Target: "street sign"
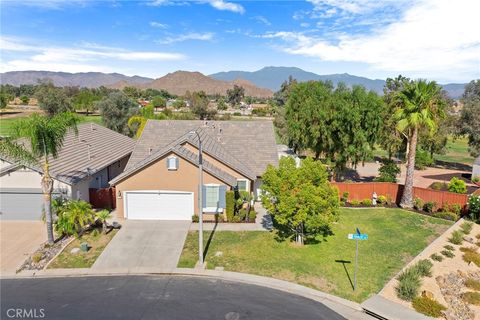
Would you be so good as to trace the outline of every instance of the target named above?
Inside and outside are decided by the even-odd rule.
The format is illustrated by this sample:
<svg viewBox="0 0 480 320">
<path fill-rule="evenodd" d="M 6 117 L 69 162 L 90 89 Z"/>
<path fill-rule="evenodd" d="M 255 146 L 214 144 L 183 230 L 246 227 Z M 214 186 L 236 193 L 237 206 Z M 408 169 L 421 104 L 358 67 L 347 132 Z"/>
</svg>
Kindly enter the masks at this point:
<svg viewBox="0 0 480 320">
<path fill-rule="evenodd" d="M 368 240 L 368 234 L 360 234 L 354 233 L 356 234 L 348 234 L 348 239 L 353 240 Z"/>
</svg>

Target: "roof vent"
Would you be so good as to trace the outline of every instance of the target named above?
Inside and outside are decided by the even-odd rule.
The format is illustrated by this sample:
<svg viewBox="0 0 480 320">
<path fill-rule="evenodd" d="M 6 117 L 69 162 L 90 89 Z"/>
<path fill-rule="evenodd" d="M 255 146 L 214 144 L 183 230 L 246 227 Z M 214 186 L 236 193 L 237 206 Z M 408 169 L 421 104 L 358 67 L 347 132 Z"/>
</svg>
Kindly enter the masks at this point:
<svg viewBox="0 0 480 320">
<path fill-rule="evenodd" d="M 150 147 L 148 152 L 150 156 L 152 154 L 153 148 Z"/>
</svg>

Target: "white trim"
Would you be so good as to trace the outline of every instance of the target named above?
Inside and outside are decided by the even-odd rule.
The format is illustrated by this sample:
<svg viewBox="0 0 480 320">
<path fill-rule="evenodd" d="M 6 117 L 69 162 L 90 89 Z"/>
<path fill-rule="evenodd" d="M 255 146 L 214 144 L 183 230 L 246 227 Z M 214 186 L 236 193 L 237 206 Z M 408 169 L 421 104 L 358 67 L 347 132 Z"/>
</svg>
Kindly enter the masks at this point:
<svg viewBox="0 0 480 320">
<path fill-rule="evenodd" d="M 172 171 L 178 170 L 177 163 L 177 157 L 173 156 L 169 156 L 171 157 L 167 157 L 167 170 Z M 174 162 L 173 166 L 171 166 L 171 160 L 174 160 Z"/>
</svg>

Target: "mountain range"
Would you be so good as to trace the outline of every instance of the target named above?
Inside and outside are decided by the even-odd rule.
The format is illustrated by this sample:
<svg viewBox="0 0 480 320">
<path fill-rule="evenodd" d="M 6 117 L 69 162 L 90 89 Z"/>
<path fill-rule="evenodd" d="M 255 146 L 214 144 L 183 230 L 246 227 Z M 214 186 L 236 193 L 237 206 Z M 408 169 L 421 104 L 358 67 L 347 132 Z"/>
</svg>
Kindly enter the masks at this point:
<svg viewBox="0 0 480 320">
<path fill-rule="evenodd" d="M 235 71 L 221 72 L 205 76 L 199 72 L 177 71 L 156 79 L 138 76 L 127 76 L 117 73 L 102 73 L 98 72 L 74 73 L 43 71 L 14 71 L 0 74 L 0 83 L 16 85 L 27 84 L 36 84 L 38 80 L 48 78 L 57 86 L 68 86 L 93 87 L 104 86 L 116 88 L 122 88 L 126 86 L 134 86 L 140 88 L 149 88 L 164 89 L 174 94 L 183 95 L 187 91 L 197 91 L 202 90 L 209 94 L 223 94 L 235 84 L 244 86 L 246 95 L 261 97 L 270 97 L 276 91 L 280 89 L 282 83 L 291 76 L 299 81 L 320 80 L 329 80 L 336 84 L 343 82 L 349 86 L 356 85 L 361 85 L 382 95 L 385 80 L 373 79 L 351 75 L 347 73 L 337 74 L 321 75 L 303 70 L 295 67 L 265 67 L 254 72 L 242 71 Z M 450 97 L 456 99 L 462 96 L 466 84 L 462 83 L 442 84 L 443 89 L 447 91 Z"/>
</svg>

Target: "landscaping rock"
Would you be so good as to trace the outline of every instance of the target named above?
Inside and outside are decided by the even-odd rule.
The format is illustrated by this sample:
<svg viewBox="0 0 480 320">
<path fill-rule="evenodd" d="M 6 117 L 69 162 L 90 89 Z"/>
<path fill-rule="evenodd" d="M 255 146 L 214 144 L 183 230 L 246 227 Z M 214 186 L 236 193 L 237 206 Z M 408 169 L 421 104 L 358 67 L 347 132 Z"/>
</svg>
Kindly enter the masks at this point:
<svg viewBox="0 0 480 320">
<path fill-rule="evenodd" d="M 457 273 L 452 272 L 447 275 L 443 277 L 440 276 L 436 278 L 437 283 L 439 286 L 442 294 L 449 307 L 445 312 L 445 318 L 448 320 L 470 320 L 474 319 L 475 314 L 461 298 L 462 291 L 465 286 L 464 283 L 465 280 L 463 271 L 461 276 L 458 271 Z"/>
<path fill-rule="evenodd" d="M 464 240 L 472 244 L 475 244 L 475 239 L 473 237 L 465 236 L 464 235 L 463 240 Z"/>
<path fill-rule="evenodd" d="M 17 271 L 18 272 L 25 270 L 40 270 L 44 269 L 49 262 L 64 248 L 71 239 L 70 237 L 66 237 L 56 241 L 52 246 L 47 243 L 42 244 L 39 249 L 38 249 L 29 257 L 25 261 L 22 265 Z M 37 255 L 41 255 L 42 259 L 37 263 L 33 261 L 32 257 Z"/>
<path fill-rule="evenodd" d="M 73 248 L 73 250 L 72 248 L 70 252 L 73 254 L 75 254 L 79 252 L 80 250 L 80 248 Z"/>
<path fill-rule="evenodd" d="M 425 290 L 423 290 L 421 295 L 423 296 L 421 297 L 426 297 L 433 300 L 434 299 L 434 295 L 431 291 Z"/>
<path fill-rule="evenodd" d="M 219 257 L 223 256 L 223 252 L 222 251 L 218 251 L 215 253 L 215 257 Z"/>
</svg>

